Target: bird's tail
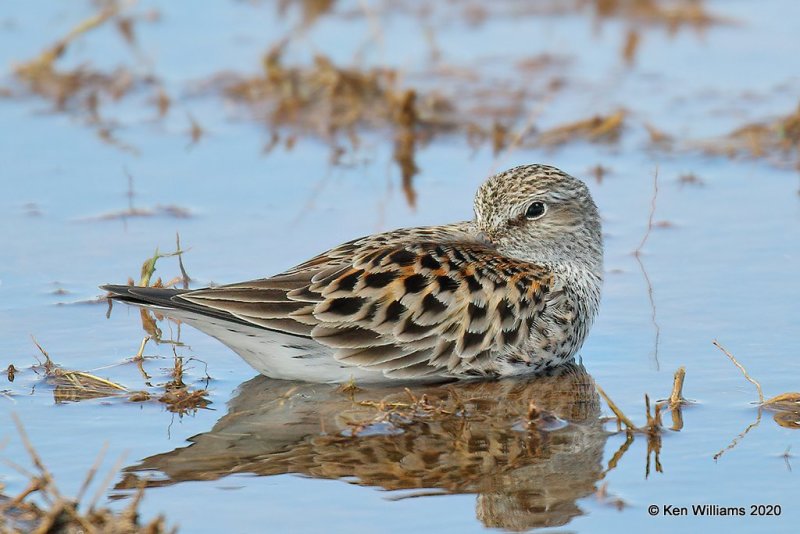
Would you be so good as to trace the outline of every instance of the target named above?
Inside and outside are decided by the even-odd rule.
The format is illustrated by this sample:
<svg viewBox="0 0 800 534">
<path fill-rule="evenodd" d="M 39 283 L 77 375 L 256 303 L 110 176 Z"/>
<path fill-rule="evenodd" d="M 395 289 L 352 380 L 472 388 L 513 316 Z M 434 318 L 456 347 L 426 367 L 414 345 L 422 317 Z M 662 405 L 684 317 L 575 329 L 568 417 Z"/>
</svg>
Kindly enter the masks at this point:
<svg viewBox="0 0 800 534">
<path fill-rule="evenodd" d="M 183 289 L 161 288 L 121 285 L 104 285 L 99 287 L 110 293 L 110 298 L 117 300 L 134 304 L 147 305 L 171 308 L 178 308 L 183 307 L 172 298 L 188 291 Z"/>
</svg>

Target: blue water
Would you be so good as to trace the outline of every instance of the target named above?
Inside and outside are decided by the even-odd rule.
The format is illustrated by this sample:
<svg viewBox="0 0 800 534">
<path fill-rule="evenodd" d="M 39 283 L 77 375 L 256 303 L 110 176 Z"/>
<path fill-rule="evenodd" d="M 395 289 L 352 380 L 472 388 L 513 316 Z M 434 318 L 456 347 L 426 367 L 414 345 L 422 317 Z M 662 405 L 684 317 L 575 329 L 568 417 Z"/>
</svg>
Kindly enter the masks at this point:
<svg viewBox="0 0 800 534">
<path fill-rule="evenodd" d="M 0 181 L 0 369 L 12 363 L 20 370 L 13 384 L 0 375 L 0 413 L 0 455 L 25 464 L 23 448 L 9 416 L 16 412 L 65 493 L 74 495 L 104 442 L 109 446 L 106 470 L 124 453 L 123 467 L 188 445 L 187 438 L 208 432 L 228 411 L 226 405 L 254 372 L 221 344 L 185 327 L 182 353 L 208 362 L 210 408 L 178 418 L 156 402 L 136 404 L 110 398 L 56 405 L 50 388 L 29 369 L 38 355 L 31 333 L 63 367 L 93 372 L 139 390 L 144 387 L 138 369 L 124 360 L 135 354 L 143 335 L 137 311 L 117 305 L 107 321 L 105 305 L 80 303 L 100 296 L 99 284 L 137 278 L 141 264 L 156 249 L 173 250 L 176 231 L 189 251 L 183 261 L 196 284 L 231 282 L 275 273 L 342 241 L 383 229 L 469 219 L 475 187 L 492 171 L 528 162 L 551 163 L 587 181 L 604 220 L 607 271 L 601 313 L 580 355 L 589 374 L 636 423 L 644 424 L 644 396 L 667 398 L 676 367 L 687 367 L 685 396 L 697 402 L 684 409 L 684 429 L 664 432 L 660 455 L 663 472 L 646 475 L 647 439 L 638 435 L 617 466 L 594 484 L 627 504 L 621 511 L 590 494 L 575 497 L 576 514 L 561 529 L 602 532 L 623 524 L 641 531 L 671 531 L 676 528 L 790 532 L 800 517 L 796 504 L 798 461 L 782 455 L 800 450 L 797 430 L 776 425 L 770 412 L 733 448 L 714 461 L 712 457 L 757 418 L 755 389 L 711 342 L 715 338 L 733 352 L 770 395 L 799 390 L 800 304 L 800 204 L 797 171 L 767 161 L 706 156 L 692 143 L 724 134 L 748 121 L 772 118 L 795 110 L 800 83 L 794 2 L 709 2 L 702 4 L 731 22 L 696 31 L 685 27 L 672 34 L 663 26 L 622 19 L 595 21 L 588 9 L 558 15 L 493 13 L 476 27 L 466 22 L 460 4 L 438 6 L 429 16 L 443 64 L 470 70 L 483 86 L 530 88 L 531 106 L 536 106 L 543 81 L 515 69 L 517 61 L 545 52 L 569 59 L 554 71 L 567 82 L 541 109 L 534 123 L 541 128 L 624 107 L 630 116 L 619 145 L 572 143 L 555 150 L 525 147 L 495 157 L 487 145 L 475 151 L 460 134 L 438 137 L 417 152 L 416 209 L 406 205 L 386 132 L 365 132 L 353 166 L 329 166 L 330 147 L 320 138 L 301 137 L 293 149 L 260 153 L 270 134 L 260 122 L 201 82 L 221 71 L 256 74 L 264 50 L 286 34 L 294 37 L 285 61 L 307 63 L 316 52 L 348 65 L 359 51 L 366 65 L 396 66 L 409 77 L 455 97 L 467 91 L 453 80 L 432 76 L 431 52 L 414 11 L 371 2 L 368 18 L 358 2 L 342 2 L 301 35 L 296 7 L 281 19 L 273 2 L 229 2 L 207 5 L 139 3 L 132 13 L 160 10 L 159 21 L 136 23 L 137 50 L 132 52 L 109 25 L 80 38 L 58 65 L 89 63 L 102 71 L 120 65 L 159 77 L 174 103 L 165 120 L 159 120 L 146 88 L 100 108 L 119 125 L 116 136 L 138 150 L 138 156 L 102 142 L 79 112 L 54 112 L 52 103 L 28 93 L 13 76 L 11 65 L 32 57 L 93 12 L 91 3 L 16 2 L 7 5 L 0 17 L 0 62 L 6 70 L 1 84 L 17 96 L 1 98 Z M 162 512 L 185 532 L 273 530 L 278 532 L 439 530 L 461 532 L 484 530 L 474 493 L 395 499 L 399 492 L 306 474 L 257 475 L 247 471 L 218 479 L 185 481 L 147 490 L 141 512 L 146 519 Z M 782 504 L 781 517 L 649 517 L 647 505 Z M 178 205 L 191 211 L 191 218 L 92 219 L 128 207 L 128 172 L 133 178 L 134 206 Z M 646 230 L 656 168 L 659 182 L 655 219 L 671 225 L 653 228 L 641 256 L 651 283 L 655 322 L 644 275 L 632 254 Z M 167 382 L 172 349 L 150 344 L 144 354 L 162 356 L 144 363 L 154 382 Z M 644 123 L 651 123 L 679 139 L 672 152 L 650 148 Z M 626 67 L 620 53 L 629 27 L 639 28 L 641 41 L 634 64 Z M 599 436 L 603 469 L 626 439 L 624 433 Z M 28 480 L 3 466 L 0 481 L 9 495 L 20 491 Z M 193 387 L 205 387 L 205 366 L 192 361 L 185 380 Z M 189 148 L 189 113 L 208 133 Z M 163 259 L 156 274 L 169 278 L 179 273 L 175 260 Z M 599 184 L 589 170 L 598 163 L 612 170 Z M 702 186 L 680 184 L 679 177 L 691 172 L 704 181 Z"/>
</svg>

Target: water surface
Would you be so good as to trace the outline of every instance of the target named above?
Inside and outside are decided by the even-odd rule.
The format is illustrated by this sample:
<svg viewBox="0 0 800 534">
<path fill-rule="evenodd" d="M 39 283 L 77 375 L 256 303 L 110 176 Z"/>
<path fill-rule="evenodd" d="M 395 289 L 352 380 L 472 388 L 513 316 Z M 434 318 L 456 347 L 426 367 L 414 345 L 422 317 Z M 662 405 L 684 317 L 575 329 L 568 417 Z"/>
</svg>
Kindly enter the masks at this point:
<svg viewBox="0 0 800 534">
<path fill-rule="evenodd" d="M 136 39 L 132 48 L 110 22 L 75 41 L 57 64 L 65 69 L 84 64 L 104 74 L 125 65 L 138 83 L 119 100 L 101 95 L 99 126 L 79 99 L 59 111 L 53 100 L 34 93 L 13 71 L 96 11 L 92 4 L 11 3 L 0 18 L 0 61 L 6 68 L 0 110 L 3 191 L 0 207 L 0 366 L 18 368 L 14 383 L 0 376 L 1 455 L 22 464 L 28 461 L 9 416 L 16 412 L 65 493 L 74 495 L 104 442 L 110 447 L 105 469 L 124 453 L 123 468 L 104 497 L 111 506 L 123 507 L 139 477 L 153 476 L 140 510 L 146 518 L 161 513 L 184 531 L 376 531 L 562 528 L 577 531 L 605 531 L 622 524 L 638 530 L 702 529 L 789 531 L 796 520 L 798 414 L 763 411 L 758 425 L 715 460 L 759 415 L 756 391 L 711 341 L 718 338 L 771 395 L 798 390 L 800 333 L 800 206 L 795 149 L 733 159 L 703 151 L 700 143 L 715 140 L 751 121 L 775 121 L 796 109 L 800 84 L 794 2 L 755 5 L 743 2 L 702 2 L 717 19 L 711 23 L 673 25 L 640 13 L 604 12 L 592 2 L 560 9 L 449 3 L 425 11 L 412 4 L 337 2 L 312 22 L 313 1 L 281 10 L 272 2 L 228 2 L 202 8 L 141 2 L 131 9 Z M 136 403 L 115 396 L 64 403 L 31 367 L 39 353 L 29 337 L 32 333 L 60 366 L 104 376 L 133 390 L 157 391 L 171 379 L 172 345 L 148 343 L 150 388 L 130 359 L 144 336 L 138 310 L 115 305 L 109 319 L 97 285 L 139 278 L 140 265 L 155 249 L 172 250 L 179 232 L 193 285 L 230 282 L 276 273 L 346 239 L 393 227 L 442 223 L 470 218 L 474 189 L 493 171 L 528 162 L 551 163 L 587 181 L 604 219 L 606 275 L 601 313 L 580 355 L 584 368 L 562 376 L 518 382 L 410 389 L 440 410 L 415 404 L 404 391 L 366 390 L 352 397 L 333 388 L 256 379 L 252 370 L 224 346 L 187 327 L 180 332 L 188 387 L 208 389 L 208 407 L 178 415 L 156 401 Z M 272 133 L 258 110 L 224 95 L 209 79 L 223 72 L 257 75 L 264 52 L 288 35 L 284 64 L 307 66 L 320 54 L 343 66 L 396 68 L 407 86 L 457 102 L 458 112 L 490 128 L 494 121 L 526 134 L 524 143 L 494 153 L 489 140 L 474 146 L 460 126 L 417 144 L 413 208 L 393 156 L 396 133 L 388 123 L 360 124 L 357 150 L 342 135 L 332 142 L 346 148 L 339 165 L 331 165 L 331 139 L 306 125 L 281 131 L 280 144 L 264 155 Z M 645 424 L 644 397 L 666 399 L 677 367 L 687 369 L 682 428 L 651 439 L 619 433 L 591 384 L 598 383 L 636 424 Z M 600 143 L 572 140 L 559 147 L 536 145 L 536 131 L 620 109 L 627 113 L 619 139 Z M 649 517 L 648 505 L 782 505 L 781 517 Z M 656 171 L 659 177 L 654 223 L 640 256 L 645 273 L 633 254 L 647 231 Z M 24 489 L 27 478 L 4 467 L 0 480 L 10 496 Z M 405 405 L 380 421 L 381 410 L 357 402 L 389 399 Z M 167 280 L 180 273 L 175 258 L 160 260 L 156 274 Z M 648 124 L 674 137 L 671 148 L 652 144 Z M 157 118 L 156 84 L 171 97 L 165 117 Z M 157 212 L 149 217 L 102 217 L 132 207 Z M 527 420 L 531 397 L 546 414 L 532 424 Z M 545 56 L 552 62 L 540 70 L 520 66 Z M 163 339 L 177 338 L 177 330 L 162 322 Z M 192 142 L 192 119 L 204 133 Z M 185 218 L 158 207 L 179 206 Z M 98 134 L 110 127 L 116 144 Z M 504 115 L 497 102 L 514 103 Z"/>
</svg>

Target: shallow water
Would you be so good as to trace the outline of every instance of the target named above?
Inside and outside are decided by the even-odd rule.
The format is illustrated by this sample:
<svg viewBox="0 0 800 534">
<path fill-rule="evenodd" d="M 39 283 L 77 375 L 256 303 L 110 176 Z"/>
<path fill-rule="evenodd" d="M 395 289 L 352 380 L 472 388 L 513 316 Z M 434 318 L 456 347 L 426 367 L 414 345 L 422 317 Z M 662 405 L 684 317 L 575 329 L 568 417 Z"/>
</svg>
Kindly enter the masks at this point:
<svg viewBox="0 0 800 534">
<path fill-rule="evenodd" d="M 17 367 L 14 383 L 0 375 L 1 456 L 29 466 L 9 414 L 17 413 L 64 493 L 75 494 L 104 443 L 109 447 L 105 469 L 124 453 L 123 469 L 104 498 L 115 507 L 124 506 L 134 477 L 155 476 L 140 509 L 145 518 L 161 513 L 185 532 L 246 531 L 365 531 L 524 529 L 547 527 L 603 532 L 622 523 L 635 530 L 665 531 L 677 528 L 789 532 L 798 520 L 796 455 L 800 414 L 758 411 L 756 390 L 711 342 L 717 338 L 759 380 L 768 396 L 799 390 L 800 304 L 800 197 L 790 155 L 738 160 L 706 154 L 692 143 L 724 135 L 747 122 L 789 114 L 797 107 L 800 65 L 793 1 L 763 3 L 709 2 L 701 4 L 726 21 L 698 30 L 619 16 L 599 19 L 590 8 L 527 12 L 501 2 L 475 23 L 468 4 L 444 4 L 428 13 L 370 2 L 340 2 L 295 38 L 286 62 L 306 64 L 319 52 L 343 64 L 388 65 L 402 69 L 407 83 L 469 100 L 476 86 L 529 89 L 530 104 L 513 126 L 520 129 L 530 117 L 539 129 L 624 107 L 630 115 L 619 143 L 569 142 L 558 149 L 522 146 L 495 156 L 488 144 L 473 149 L 462 134 L 438 135 L 417 151 L 416 208 L 408 206 L 392 156 L 392 136 L 381 129 L 362 132 L 360 148 L 345 157 L 346 165 L 330 166 L 331 146 L 317 135 L 299 135 L 293 148 L 261 153 L 271 135 L 261 122 L 202 82 L 220 71 L 258 73 L 263 52 L 300 23 L 297 6 L 281 16 L 273 2 L 229 2 L 188 10 L 178 3 L 161 6 L 158 21 L 138 20 L 133 50 L 107 25 L 77 40 L 61 61 L 109 70 L 120 63 L 159 79 L 174 103 L 161 121 L 146 86 L 99 108 L 134 154 L 101 140 L 81 109 L 61 112 L 15 79 L 10 65 L 29 59 L 94 12 L 91 5 L 13 2 L 0 16 L 0 62 L 9 68 L 1 83 L 13 94 L 0 99 L 2 194 L 0 201 L 0 368 Z M 209 407 L 179 417 L 157 402 L 134 403 L 115 397 L 57 403 L 53 388 L 30 368 L 38 355 L 31 333 L 62 367 L 91 372 L 137 390 L 147 388 L 137 366 L 129 362 L 144 335 L 137 310 L 116 304 L 108 320 L 98 284 L 138 279 L 141 264 L 155 249 L 172 250 L 179 231 L 193 285 L 236 281 L 275 273 L 341 241 L 382 229 L 469 219 L 474 189 L 492 171 L 527 162 L 551 163 L 587 181 L 604 219 L 607 270 L 601 313 L 581 353 L 584 385 L 595 381 L 636 424 L 645 424 L 644 395 L 664 400 L 679 365 L 687 370 L 682 430 L 662 432 L 657 461 L 645 434 L 631 440 L 599 417 L 612 413 L 598 397 L 557 378 L 528 382 L 411 388 L 417 397 L 471 399 L 465 414 L 400 414 L 353 431 L 348 422 L 374 418 L 373 412 L 327 386 L 288 384 L 260 378 L 224 346 L 186 327 L 177 353 L 189 358 L 184 382 L 209 391 Z M 650 517 L 648 505 L 780 504 L 781 517 Z M 150 343 L 144 351 L 153 389 L 170 380 L 171 345 Z M 98 216 L 130 207 L 176 206 L 189 210 L 191 217 L 158 216 L 104 219 Z M 516 64 L 543 52 L 562 59 L 551 71 L 525 73 Z M 658 174 L 655 223 L 640 256 L 646 275 L 633 255 L 647 229 L 656 169 Z M 644 124 L 651 124 L 678 139 L 671 151 L 652 147 Z M 9 496 L 23 490 L 28 478 L 3 466 L 0 480 Z M 525 424 L 529 398 L 558 419 Z M 621 54 L 630 28 L 641 35 L 631 64 Z M 355 399 L 404 399 L 402 391 L 366 390 Z M 166 258 L 155 272 L 166 280 L 180 273 L 175 258 Z M 548 97 L 541 91 L 551 77 L 563 78 L 563 88 Z M 189 115 L 206 131 L 196 144 L 191 144 Z M 760 423 L 715 461 L 714 457 L 756 420 Z M 431 74 L 445 66 L 468 74 L 448 77 Z M 590 170 L 598 164 L 611 170 L 599 182 Z M 132 13 L 145 14 L 157 4 L 141 1 Z M 680 182 L 689 173 L 703 184 Z"/>
</svg>

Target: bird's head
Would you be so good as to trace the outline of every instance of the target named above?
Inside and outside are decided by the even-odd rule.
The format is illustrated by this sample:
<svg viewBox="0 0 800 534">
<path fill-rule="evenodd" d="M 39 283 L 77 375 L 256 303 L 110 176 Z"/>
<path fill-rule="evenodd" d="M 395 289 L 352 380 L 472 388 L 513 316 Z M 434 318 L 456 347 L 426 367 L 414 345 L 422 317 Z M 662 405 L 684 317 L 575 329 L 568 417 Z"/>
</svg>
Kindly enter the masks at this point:
<svg viewBox="0 0 800 534">
<path fill-rule="evenodd" d="M 602 242 L 600 216 L 587 187 L 583 182 L 553 167 L 544 165 L 526 165 L 516 167 L 492 176 L 480 186 L 474 201 L 475 223 L 485 238 L 506 255 L 529 261 L 544 263 L 552 266 L 571 264 L 589 266 L 595 269 L 602 269 Z"/>
</svg>

